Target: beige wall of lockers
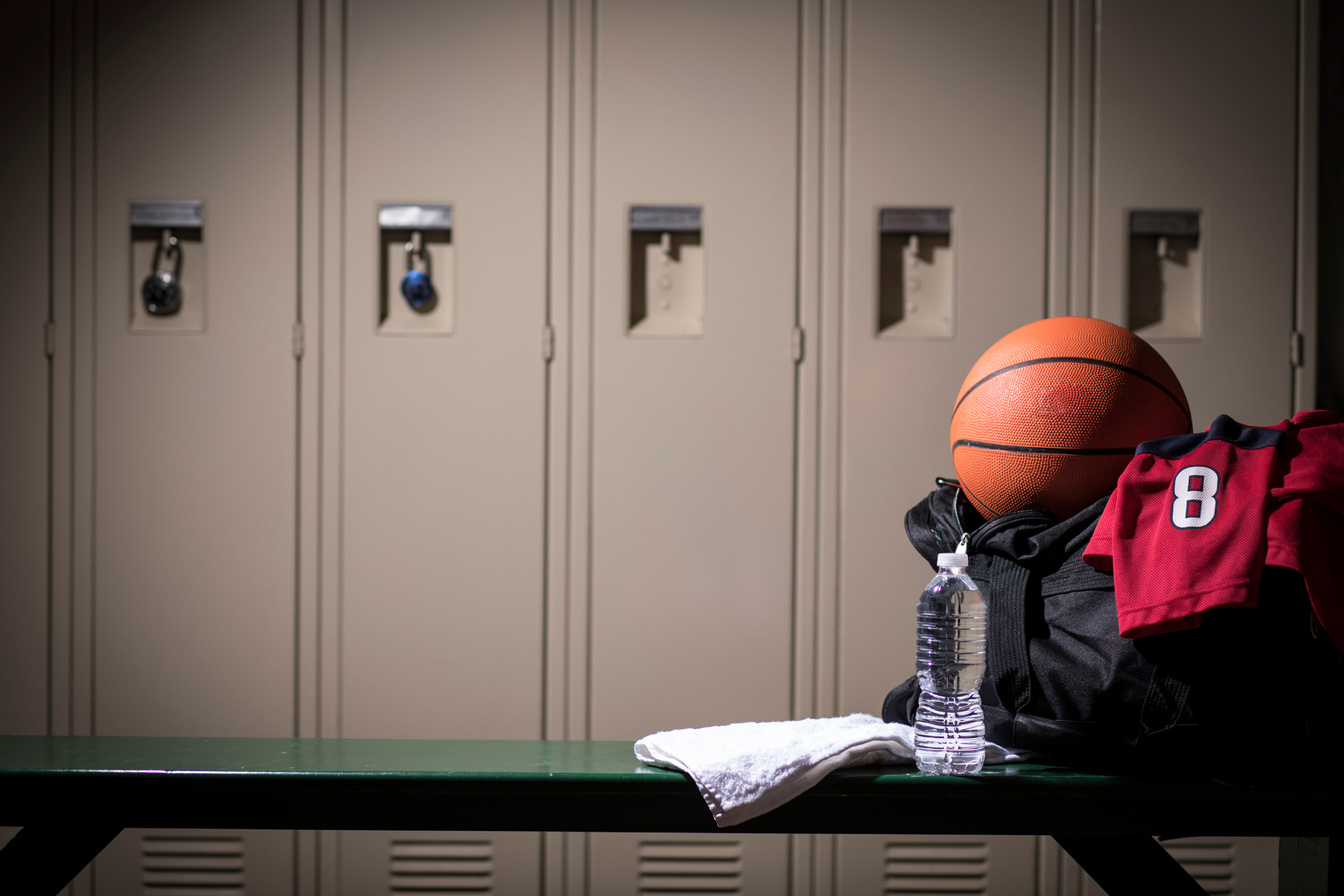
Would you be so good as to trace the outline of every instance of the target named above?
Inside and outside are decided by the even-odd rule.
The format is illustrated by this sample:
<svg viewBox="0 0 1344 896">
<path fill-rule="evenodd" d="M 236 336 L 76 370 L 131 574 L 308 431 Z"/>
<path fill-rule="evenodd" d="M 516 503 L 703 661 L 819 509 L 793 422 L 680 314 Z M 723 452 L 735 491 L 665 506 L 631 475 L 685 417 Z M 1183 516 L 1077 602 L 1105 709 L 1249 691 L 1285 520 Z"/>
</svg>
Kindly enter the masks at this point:
<svg viewBox="0 0 1344 896">
<path fill-rule="evenodd" d="M 632 739 L 663 728 L 876 711 L 886 690 L 913 672 L 913 604 L 929 572 L 905 541 L 902 515 L 951 469 L 945 432 L 953 396 L 975 358 L 1008 330 L 1046 315 L 1091 314 L 1148 336 L 1182 378 L 1200 428 L 1218 414 L 1271 423 L 1314 403 L 1316 0 L 913 2 L 909 0 L 500 0 L 307 0 L 188 4 L 123 0 L 44 0 L 1 12 L 0 415 L 0 733 Z M 996 896 L 1080 896 L 1100 892 L 1048 838 L 215 832 L 127 830 L 72 887 L 74 894 L 494 892 L 512 894 L 979 892 Z M 160 233 L 131 226 L 131 203 L 199 202 L 200 225 L 180 235 L 182 312 L 148 317 L 139 297 Z M 1275 840 L 1196 840 L 1170 847 L 1212 893 L 1274 893 Z M 451 206 L 451 222 L 423 235 L 439 297 L 420 315 L 398 303 L 406 231 L 380 227 L 381 206 Z M 699 216 L 668 253 L 631 229 L 632 208 L 692 206 Z M 1194 212 L 1198 230 L 1159 255 L 1129 225 L 1133 210 Z M 946 209 L 951 231 L 913 240 L 878 226 L 887 208 Z"/>
</svg>

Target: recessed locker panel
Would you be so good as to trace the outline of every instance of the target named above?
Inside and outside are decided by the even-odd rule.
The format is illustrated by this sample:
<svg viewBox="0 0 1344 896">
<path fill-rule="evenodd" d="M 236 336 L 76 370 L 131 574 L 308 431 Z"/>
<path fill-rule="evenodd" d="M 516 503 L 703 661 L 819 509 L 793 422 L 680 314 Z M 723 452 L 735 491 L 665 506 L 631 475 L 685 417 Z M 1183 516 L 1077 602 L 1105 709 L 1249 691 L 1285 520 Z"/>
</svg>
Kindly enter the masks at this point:
<svg viewBox="0 0 1344 896">
<path fill-rule="evenodd" d="M 1279 892 L 1279 838 L 1223 838 L 1201 837 L 1163 841 L 1163 846 L 1210 896 L 1272 896 Z M 1064 852 L 1058 851 L 1058 889 L 1049 896 L 1106 896 L 1105 891 Z"/>
<path fill-rule="evenodd" d="M 848 29 L 844 303 L 841 463 L 839 642 L 840 712 L 879 712 L 885 691 L 914 672 L 914 616 L 917 597 L 933 572 L 908 543 L 904 513 L 935 487 L 935 476 L 954 476 L 948 440 L 952 407 L 960 384 L 980 354 L 1002 335 L 1041 316 L 1044 308 L 1048 5 L 1038 0 L 978 5 L 974 11 L 944 4 L 851 2 Z M 903 276 L 903 310 L 891 309 L 891 278 Z"/>
<path fill-rule="evenodd" d="M 291 891 L 294 832 L 282 831 L 245 831 L 173 829 L 126 829 L 100 853 L 94 865 L 93 885 L 98 896 L 140 896 L 144 894 L 181 894 L 187 896 L 263 894 L 270 896 Z"/>
<path fill-rule="evenodd" d="M 466 893 L 506 896 L 541 892 L 540 834 L 531 832 L 433 832 L 419 831 L 381 832 L 342 832 L 341 837 L 339 893 L 349 896 L 374 896 L 378 894 L 433 894 Z"/>
<path fill-rule="evenodd" d="M 953 893 L 980 896 L 1039 896 L 1036 884 L 1036 838 L 1029 836 L 964 836 L 958 835 L 920 836 L 846 835 L 839 838 L 836 871 L 836 896 L 864 896 L 875 893 Z"/>
<path fill-rule="evenodd" d="M 342 710 L 341 735 L 356 737 L 534 738 L 541 735 L 542 535 L 545 366 L 540 352 L 545 313 L 547 10 L 544 2 L 474 3 L 354 3 L 349 10 L 346 236 Z M 383 219 L 395 233 L 421 233 L 421 246 L 451 246 L 451 265 L 433 264 L 431 276 L 454 277 L 452 328 L 387 331 L 382 304 L 401 303 L 406 314 L 437 313 L 443 305 L 411 310 L 399 286 L 394 294 L 379 280 L 409 275 L 405 251 L 389 252 L 378 217 L 386 203 L 422 204 L 420 223 Z M 442 299 L 451 284 L 433 284 Z"/>
<path fill-rule="evenodd" d="M 0 16 L 0 57 L 6 60 L 8 88 L 0 93 L 0 120 L 6 123 L 0 143 L 0 196 L 5 196 L 5 213 L 0 218 L 0 282 L 5 284 L 0 312 L 0 418 L 6 426 L 0 448 L 0 578 L 6 593 L 0 604 L 0 734 L 47 734 L 48 502 L 48 398 L 49 364 L 44 349 L 44 330 L 50 301 L 48 271 L 49 231 L 48 181 L 50 28 L 48 3 L 8 5 Z"/>
<path fill-rule="evenodd" d="M 296 267 L 296 15 L 291 7 L 258 1 L 218 7 L 157 3 L 103 3 L 97 20 L 97 195 L 94 558 L 95 729 L 98 734 L 282 736 L 293 733 L 296 366 L 291 347 Z M 146 331 L 133 326 L 145 301 L 142 271 L 133 271 L 133 207 L 151 200 L 179 200 L 199 213 L 199 232 L 212 264 L 197 271 L 210 311 L 200 327 Z M 184 246 L 182 271 L 200 261 Z"/>
<path fill-rule="evenodd" d="M 596 62 L 591 594 L 591 738 L 632 739 L 666 728 L 790 717 L 794 370 L 790 347 L 795 315 L 795 277 L 798 9 L 788 2 L 690 3 L 599 3 L 596 10 Z"/>
<path fill-rule="evenodd" d="M 782 835 L 721 835 L 604 833 L 590 835 L 589 856 L 590 896 L 630 896 L 634 894 L 739 894 L 743 896 L 773 896 L 790 892 L 788 873 L 788 838 Z"/>
<path fill-rule="evenodd" d="M 1274 423 L 1292 413 L 1288 340 L 1293 327 L 1295 245 L 1296 71 L 1297 5 L 1267 2 L 1224 4 L 1206 0 L 1175 4 L 1155 2 L 1101 3 L 1097 30 L 1094 285 L 1094 315 L 1129 327 L 1152 342 L 1172 366 L 1188 397 L 1197 430 L 1223 412 L 1247 423 Z"/>
</svg>

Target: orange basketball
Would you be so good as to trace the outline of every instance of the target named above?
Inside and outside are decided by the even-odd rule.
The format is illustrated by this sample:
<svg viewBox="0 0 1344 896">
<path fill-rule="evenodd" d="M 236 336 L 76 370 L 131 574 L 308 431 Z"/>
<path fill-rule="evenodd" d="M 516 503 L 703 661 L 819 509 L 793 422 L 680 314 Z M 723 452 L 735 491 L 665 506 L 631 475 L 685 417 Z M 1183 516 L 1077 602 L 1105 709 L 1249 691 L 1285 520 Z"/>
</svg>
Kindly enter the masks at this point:
<svg viewBox="0 0 1344 896">
<path fill-rule="evenodd" d="M 1162 357 L 1145 341 L 1119 326 L 1091 318 L 1059 317 L 1034 322 L 1005 335 L 982 355 L 962 383 L 953 411 L 950 433 L 953 461 L 964 493 L 986 519 L 1024 508 L 1044 509 L 1064 520 L 1110 492 L 1141 441 L 1191 432 L 1190 410 L 1179 381 Z"/>
</svg>

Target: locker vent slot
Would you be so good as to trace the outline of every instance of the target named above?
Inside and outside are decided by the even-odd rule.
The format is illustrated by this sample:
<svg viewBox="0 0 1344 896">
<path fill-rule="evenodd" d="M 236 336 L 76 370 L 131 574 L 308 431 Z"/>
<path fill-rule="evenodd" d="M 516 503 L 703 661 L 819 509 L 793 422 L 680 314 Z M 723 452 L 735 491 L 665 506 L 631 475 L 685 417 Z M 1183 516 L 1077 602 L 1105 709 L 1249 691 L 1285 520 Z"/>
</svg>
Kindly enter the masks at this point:
<svg viewBox="0 0 1344 896">
<path fill-rule="evenodd" d="M 451 893 L 494 893 L 493 844 L 487 840 L 395 840 L 391 842 L 389 892 L 418 894 Z"/>
<path fill-rule="evenodd" d="M 1163 844 L 1170 854 L 1175 858 L 1206 892 L 1214 896 L 1236 893 L 1234 872 L 1235 854 L 1234 844 L 1229 841 L 1201 840 L 1176 841 Z"/>
<path fill-rule="evenodd" d="M 709 893 L 731 894 L 742 892 L 743 851 L 741 841 L 646 841 L 639 843 L 638 868 L 639 893 L 658 894 L 662 896 Z"/>
<path fill-rule="evenodd" d="M 901 841 L 886 844 L 884 870 L 884 894 L 984 894 L 988 892 L 989 874 L 989 848 L 986 842 L 953 842 Z"/>
<path fill-rule="evenodd" d="M 149 896 L 224 896 L 231 893 L 240 894 L 244 893 L 244 845 L 241 837 L 146 836 L 142 840 L 142 873 L 143 893 Z"/>
</svg>

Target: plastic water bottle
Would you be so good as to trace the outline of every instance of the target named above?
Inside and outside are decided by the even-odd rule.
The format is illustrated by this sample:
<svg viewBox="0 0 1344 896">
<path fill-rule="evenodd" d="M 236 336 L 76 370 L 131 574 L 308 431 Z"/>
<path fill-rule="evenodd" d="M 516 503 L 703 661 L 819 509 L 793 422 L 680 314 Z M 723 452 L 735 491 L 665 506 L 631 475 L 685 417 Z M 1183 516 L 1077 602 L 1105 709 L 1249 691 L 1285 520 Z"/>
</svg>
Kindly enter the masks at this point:
<svg viewBox="0 0 1344 896">
<path fill-rule="evenodd" d="M 937 774 L 974 774 L 982 769 L 985 758 L 985 727 L 979 688 L 986 670 L 986 606 L 980 591 L 967 574 L 968 556 L 963 553 L 939 553 L 937 573 L 922 593 L 917 607 L 917 676 L 921 692 L 916 716 L 915 733 L 916 762 L 922 772 Z"/>
</svg>

